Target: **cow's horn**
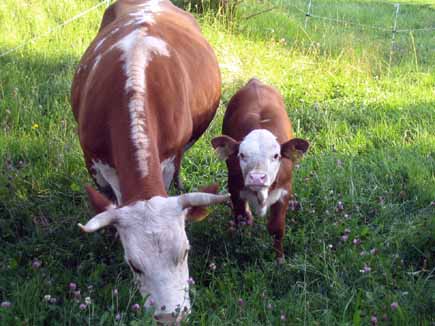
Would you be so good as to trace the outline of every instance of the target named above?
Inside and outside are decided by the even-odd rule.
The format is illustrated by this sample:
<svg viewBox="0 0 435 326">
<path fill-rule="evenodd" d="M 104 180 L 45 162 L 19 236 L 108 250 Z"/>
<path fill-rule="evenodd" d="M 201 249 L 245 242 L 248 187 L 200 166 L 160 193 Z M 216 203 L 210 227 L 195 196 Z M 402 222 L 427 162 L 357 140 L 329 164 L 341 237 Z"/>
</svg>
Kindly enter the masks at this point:
<svg viewBox="0 0 435 326">
<path fill-rule="evenodd" d="M 99 214 L 94 217 L 87 222 L 85 226 L 80 223 L 78 223 L 78 225 L 83 231 L 88 233 L 97 231 L 98 230 L 114 223 L 116 218 L 115 214 L 113 214 L 113 212 L 106 211 L 104 212 Z"/>
<path fill-rule="evenodd" d="M 226 202 L 230 198 L 229 194 L 222 195 L 218 195 L 206 193 L 198 192 L 184 194 L 179 196 L 179 200 L 183 208 L 187 208 L 197 206 L 206 206 Z"/>
</svg>

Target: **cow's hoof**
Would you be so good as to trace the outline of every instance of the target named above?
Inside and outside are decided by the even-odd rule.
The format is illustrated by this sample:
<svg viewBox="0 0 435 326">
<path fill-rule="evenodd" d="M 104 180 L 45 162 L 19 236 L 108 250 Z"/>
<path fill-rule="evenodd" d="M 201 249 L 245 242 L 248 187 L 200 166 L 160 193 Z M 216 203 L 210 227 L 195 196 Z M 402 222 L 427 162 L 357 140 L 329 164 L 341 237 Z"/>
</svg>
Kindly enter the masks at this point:
<svg viewBox="0 0 435 326">
<path fill-rule="evenodd" d="M 283 265 L 285 262 L 285 258 L 283 255 L 282 257 L 278 257 L 276 260 L 278 265 Z"/>
</svg>

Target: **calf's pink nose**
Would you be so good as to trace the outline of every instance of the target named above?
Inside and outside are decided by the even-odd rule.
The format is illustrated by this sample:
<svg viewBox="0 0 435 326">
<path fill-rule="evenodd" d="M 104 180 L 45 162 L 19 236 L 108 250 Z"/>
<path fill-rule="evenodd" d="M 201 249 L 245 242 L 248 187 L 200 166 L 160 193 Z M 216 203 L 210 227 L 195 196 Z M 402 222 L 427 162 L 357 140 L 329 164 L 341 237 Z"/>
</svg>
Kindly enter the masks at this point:
<svg viewBox="0 0 435 326">
<path fill-rule="evenodd" d="M 264 173 L 252 172 L 248 174 L 248 178 L 249 184 L 254 185 L 264 185 L 266 181 L 266 174 Z"/>
</svg>

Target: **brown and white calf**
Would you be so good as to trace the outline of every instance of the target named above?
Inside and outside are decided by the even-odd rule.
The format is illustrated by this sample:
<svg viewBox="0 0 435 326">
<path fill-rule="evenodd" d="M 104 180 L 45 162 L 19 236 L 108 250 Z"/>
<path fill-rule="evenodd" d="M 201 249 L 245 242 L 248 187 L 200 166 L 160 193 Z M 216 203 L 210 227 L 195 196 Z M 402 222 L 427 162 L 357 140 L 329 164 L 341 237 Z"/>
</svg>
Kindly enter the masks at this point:
<svg viewBox="0 0 435 326">
<path fill-rule="evenodd" d="M 233 96 L 228 105 L 224 118 L 222 130 L 223 135 L 213 139 L 212 144 L 221 158 L 226 160 L 228 171 L 228 187 L 231 194 L 234 215 L 236 224 L 244 223 L 252 224 L 253 220 L 250 208 L 258 215 L 265 216 L 270 207 L 270 214 L 268 225 L 269 232 L 274 239 L 274 247 L 279 263 L 284 259 L 282 240 L 285 230 L 285 218 L 292 190 L 292 172 L 295 160 L 308 149 L 309 144 L 306 140 L 294 138 L 290 121 L 288 117 L 282 97 L 277 90 L 264 84 L 256 79 L 252 79 Z"/>
<path fill-rule="evenodd" d="M 204 132 L 215 115 L 221 94 L 219 68 L 214 52 L 202 35 L 197 24 L 191 15 L 172 5 L 169 0 L 118 0 L 106 10 L 100 30 L 82 58 L 75 74 L 72 87 L 72 106 L 78 125 L 78 132 L 87 168 L 102 193 L 88 187 L 89 197 L 98 214 L 81 228 L 87 232 L 93 232 L 105 226 L 114 225 L 119 233 L 125 254 L 125 259 L 138 279 L 141 293 L 148 298 L 148 304 L 154 303 L 158 319 L 173 321 L 173 312 L 189 311 L 190 305 L 188 290 L 189 274 L 187 260 L 189 245 L 185 230 L 185 219 L 192 215 L 192 208 L 224 202 L 230 196 L 205 193 L 191 193 L 168 198 L 167 190 L 173 179 L 178 175 L 183 154 Z"/>
</svg>

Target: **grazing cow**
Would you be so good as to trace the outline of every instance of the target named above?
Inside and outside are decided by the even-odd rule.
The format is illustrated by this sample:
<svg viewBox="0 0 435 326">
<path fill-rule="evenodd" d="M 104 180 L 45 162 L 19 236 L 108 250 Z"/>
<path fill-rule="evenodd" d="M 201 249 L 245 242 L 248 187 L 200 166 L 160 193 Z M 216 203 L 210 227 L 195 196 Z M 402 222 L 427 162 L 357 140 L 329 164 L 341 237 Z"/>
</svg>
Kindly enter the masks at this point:
<svg viewBox="0 0 435 326">
<path fill-rule="evenodd" d="M 309 144 L 306 140 L 294 138 L 290 121 L 288 117 L 282 97 L 275 89 L 262 83 L 256 79 L 252 79 L 233 96 L 225 113 L 222 131 L 223 135 L 213 139 L 212 144 L 221 159 L 226 159 L 228 171 L 228 185 L 231 196 L 236 225 L 243 223 L 252 224 L 253 220 L 250 207 L 254 210 L 257 215 L 264 216 L 269 208 L 271 212 L 268 223 L 268 231 L 274 239 L 274 247 L 279 263 L 284 261 L 282 241 L 285 230 L 285 218 L 292 189 L 292 171 L 295 160 L 308 149 Z"/>
<path fill-rule="evenodd" d="M 75 74 L 72 89 L 72 108 L 78 124 L 78 131 L 86 166 L 102 193 L 91 188 L 87 189 L 90 200 L 98 214 L 85 225 L 80 225 L 85 232 L 92 232 L 109 225 L 114 225 L 119 233 L 127 262 L 138 280 L 140 291 L 155 307 L 157 320 L 174 322 L 176 314 L 181 316 L 190 309 L 188 289 L 188 271 L 187 256 L 189 245 L 185 230 L 185 218 L 204 213 L 204 206 L 224 202 L 230 196 L 205 193 L 191 193 L 168 198 L 167 191 L 173 179 L 178 176 L 183 153 L 201 136 L 213 118 L 217 109 L 221 93 L 218 63 L 212 49 L 202 35 L 197 24 L 191 15 L 172 5 L 169 0 L 119 0 L 106 10 L 99 32 L 83 56 Z"/>
</svg>

